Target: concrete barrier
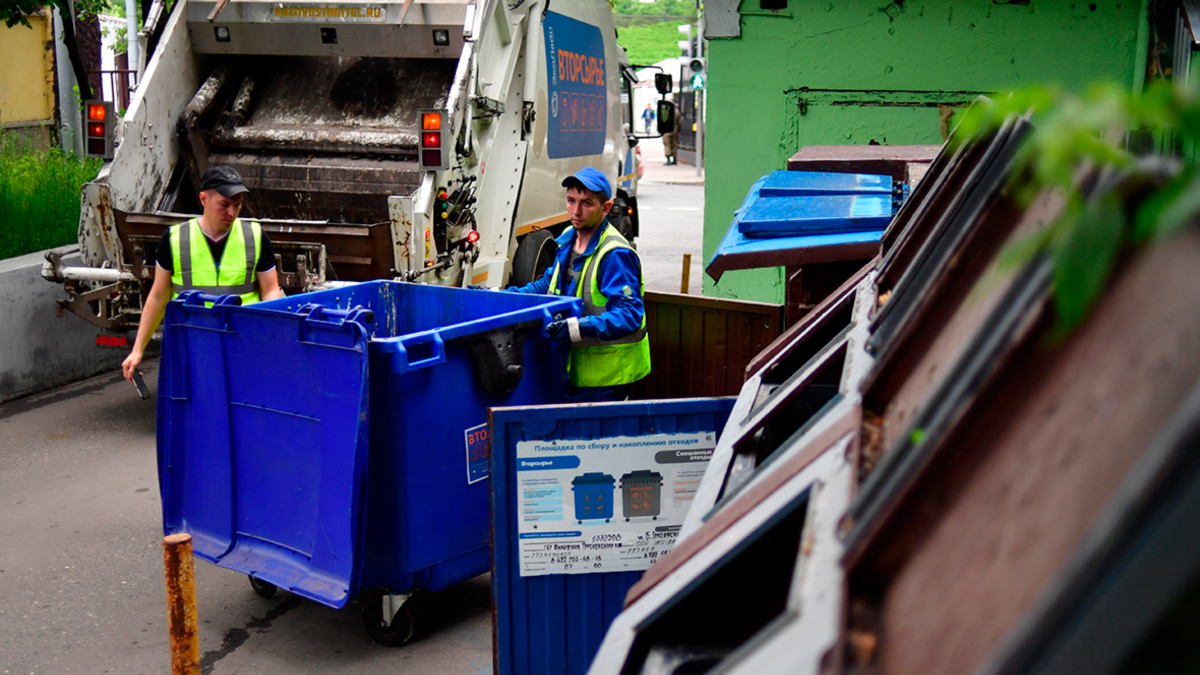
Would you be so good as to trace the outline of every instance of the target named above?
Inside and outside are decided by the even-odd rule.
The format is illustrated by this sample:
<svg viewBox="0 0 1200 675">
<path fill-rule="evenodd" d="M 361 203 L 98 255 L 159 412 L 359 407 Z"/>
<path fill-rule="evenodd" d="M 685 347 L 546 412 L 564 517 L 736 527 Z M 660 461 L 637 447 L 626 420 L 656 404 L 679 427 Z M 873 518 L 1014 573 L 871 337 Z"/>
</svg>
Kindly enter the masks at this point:
<svg viewBox="0 0 1200 675">
<path fill-rule="evenodd" d="M 97 348 L 94 341 L 100 330 L 78 316 L 69 313 L 60 318 L 56 316 L 55 300 L 66 296 L 62 286 L 45 281 L 40 275 L 44 254 L 40 252 L 0 261 L 0 402 L 42 391 L 119 367 L 126 354 L 123 350 Z M 67 253 L 63 261 L 69 265 L 80 265 L 76 245 L 59 249 Z"/>
</svg>

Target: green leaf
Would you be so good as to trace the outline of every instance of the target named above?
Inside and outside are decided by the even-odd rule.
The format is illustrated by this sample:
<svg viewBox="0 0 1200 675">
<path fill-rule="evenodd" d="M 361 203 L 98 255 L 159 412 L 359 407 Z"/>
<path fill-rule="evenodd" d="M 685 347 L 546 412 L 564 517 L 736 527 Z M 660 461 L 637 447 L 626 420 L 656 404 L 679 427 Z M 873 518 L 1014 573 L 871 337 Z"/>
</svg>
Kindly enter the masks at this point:
<svg viewBox="0 0 1200 675">
<path fill-rule="evenodd" d="M 1163 207 L 1154 225 L 1153 232 L 1147 233 L 1153 236 L 1160 237 L 1168 236 L 1184 225 L 1193 221 L 1200 209 L 1200 175 L 1187 182 L 1178 181 L 1179 185 L 1178 191 L 1173 194 L 1168 194 Z"/>
<path fill-rule="evenodd" d="M 1135 243 L 1142 243 L 1154 236 L 1159 232 L 1163 214 L 1175 204 L 1186 190 L 1200 194 L 1200 177 L 1195 176 L 1193 168 L 1189 167 L 1164 187 L 1146 197 L 1138 206 L 1134 219 L 1132 238 Z"/>
<path fill-rule="evenodd" d="M 1050 336 L 1052 342 L 1062 339 L 1085 318 L 1090 308 L 1105 286 L 1117 254 L 1123 241 L 1126 225 L 1125 212 L 1117 195 L 1109 194 L 1083 211 L 1053 252 L 1054 300 L 1058 321 Z"/>
</svg>

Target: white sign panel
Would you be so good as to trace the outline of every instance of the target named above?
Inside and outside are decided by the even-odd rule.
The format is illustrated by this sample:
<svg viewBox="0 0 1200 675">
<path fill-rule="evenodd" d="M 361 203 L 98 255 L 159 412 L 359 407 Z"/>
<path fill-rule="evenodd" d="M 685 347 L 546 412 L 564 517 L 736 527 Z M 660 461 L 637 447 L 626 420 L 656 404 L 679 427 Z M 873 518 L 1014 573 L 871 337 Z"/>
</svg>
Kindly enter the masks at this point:
<svg viewBox="0 0 1200 675">
<path fill-rule="evenodd" d="M 572 441 L 524 441 L 517 444 L 517 489 L 521 577 L 555 574 L 576 574 L 644 570 L 672 549 L 717 441 L 714 431 Z"/>
</svg>

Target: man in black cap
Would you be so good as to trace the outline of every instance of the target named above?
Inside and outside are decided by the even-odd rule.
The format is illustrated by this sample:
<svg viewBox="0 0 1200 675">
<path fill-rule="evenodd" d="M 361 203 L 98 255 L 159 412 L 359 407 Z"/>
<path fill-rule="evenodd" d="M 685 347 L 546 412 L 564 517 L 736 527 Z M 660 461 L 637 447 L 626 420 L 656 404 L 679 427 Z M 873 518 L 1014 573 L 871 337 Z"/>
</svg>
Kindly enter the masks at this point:
<svg viewBox="0 0 1200 675">
<path fill-rule="evenodd" d="M 211 295 L 240 295 L 243 305 L 284 296 L 279 284 L 273 251 L 268 237 L 257 222 L 238 219 L 247 189 L 240 174 L 229 166 L 213 166 L 203 173 L 199 198 L 203 211 L 201 217 L 170 227 L 160 240 L 156 253 L 156 269 L 153 284 L 143 307 L 134 346 L 122 365 L 125 378 L 131 380 L 142 359 L 145 346 L 163 318 L 166 302 L 187 290 L 198 290 Z"/>
</svg>

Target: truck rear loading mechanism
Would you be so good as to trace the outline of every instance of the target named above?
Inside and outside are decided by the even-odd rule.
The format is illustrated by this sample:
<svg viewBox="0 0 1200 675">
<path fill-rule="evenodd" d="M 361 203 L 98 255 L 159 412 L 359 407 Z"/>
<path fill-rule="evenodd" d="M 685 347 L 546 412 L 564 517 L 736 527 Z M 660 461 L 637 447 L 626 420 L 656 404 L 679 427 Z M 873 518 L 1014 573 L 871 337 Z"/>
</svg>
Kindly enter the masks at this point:
<svg viewBox="0 0 1200 675">
<path fill-rule="evenodd" d="M 633 163 L 629 83 L 635 78 L 615 37 L 610 6 L 603 0 L 415 0 L 356 3 L 297 0 L 289 2 L 179 0 L 172 11 L 118 131 L 113 157 L 82 191 L 79 242 L 83 266 L 66 266 L 58 254 L 49 253 L 42 275 L 68 290 L 59 304 L 110 333 L 135 330 L 154 275 L 156 246 L 165 229 L 202 211 L 196 196 L 202 171 L 217 163 L 236 167 L 252 191 L 241 217 L 258 220 L 272 239 L 283 289 L 292 294 L 348 281 L 396 279 L 443 285 L 507 285 L 536 279 L 553 261 L 553 236 L 568 224 L 559 181 L 586 165 L 601 169 L 617 187 L 613 223 L 629 237 L 637 235 L 636 172 Z"/>
</svg>

